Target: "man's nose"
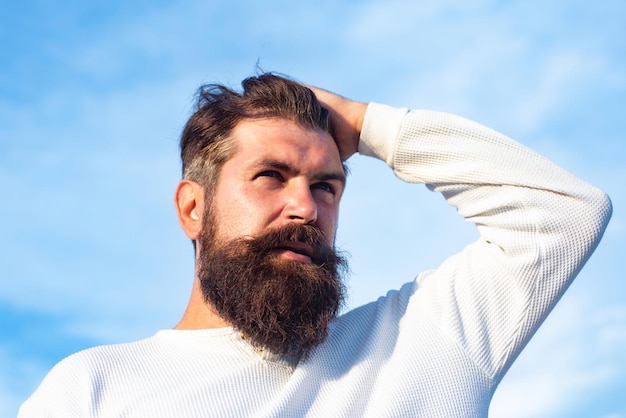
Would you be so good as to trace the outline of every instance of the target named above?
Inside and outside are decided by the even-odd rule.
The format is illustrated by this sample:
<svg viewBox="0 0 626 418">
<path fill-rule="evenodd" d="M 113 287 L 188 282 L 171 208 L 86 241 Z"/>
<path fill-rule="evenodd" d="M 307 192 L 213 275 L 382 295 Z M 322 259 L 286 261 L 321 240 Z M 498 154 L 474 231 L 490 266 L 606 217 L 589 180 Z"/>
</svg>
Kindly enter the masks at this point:
<svg viewBox="0 0 626 418">
<path fill-rule="evenodd" d="M 304 181 L 298 181 L 288 187 L 284 212 L 285 217 L 290 221 L 305 224 L 314 224 L 317 220 L 317 204 L 314 199 L 309 183 Z"/>
</svg>

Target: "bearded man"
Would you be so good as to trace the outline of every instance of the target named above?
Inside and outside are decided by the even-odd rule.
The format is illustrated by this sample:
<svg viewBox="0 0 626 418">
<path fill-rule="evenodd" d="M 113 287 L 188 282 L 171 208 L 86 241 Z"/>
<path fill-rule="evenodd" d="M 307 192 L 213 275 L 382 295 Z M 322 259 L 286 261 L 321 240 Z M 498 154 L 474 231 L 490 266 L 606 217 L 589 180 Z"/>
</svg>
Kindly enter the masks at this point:
<svg viewBox="0 0 626 418">
<path fill-rule="evenodd" d="M 196 274 L 188 307 L 177 326 L 138 342 L 92 348 L 59 362 L 21 409 L 20 416 L 107 417 L 202 417 L 387 416 L 486 417 L 497 384 L 596 247 L 611 215 L 608 196 L 518 143 L 479 124 L 446 113 L 391 108 L 383 105 L 358 103 L 269 73 L 244 80 L 241 93 L 215 84 L 200 90 L 197 110 L 188 121 L 181 138 L 183 177 L 174 196 L 180 224 L 196 250 Z M 458 209 L 459 214 L 476 224 L 481 237 L 433 271 L 428 271 L 376 301 L 338 316 L 343 296 L 342 276 L 347 264 L 334 246 L 339 204 L 346 182 L 345 160 L 357 152 L 384 160 L 402 180 L 426 184 Z"/>
</svg>

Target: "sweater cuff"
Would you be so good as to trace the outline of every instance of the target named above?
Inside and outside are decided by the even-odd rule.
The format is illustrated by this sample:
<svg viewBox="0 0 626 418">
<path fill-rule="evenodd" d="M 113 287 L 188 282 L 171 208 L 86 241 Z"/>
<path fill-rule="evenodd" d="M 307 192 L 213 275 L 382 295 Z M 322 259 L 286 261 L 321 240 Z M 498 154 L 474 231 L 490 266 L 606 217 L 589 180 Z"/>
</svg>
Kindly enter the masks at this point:
<svg viewBox="0 0 626 418">
<path fill-rule="evenodd" d="M 404 117 L 409 111 L 407 108 L 395 108 L 390 106 L 371 102 L 368 106 L 365 115 L 358 148 L 358 152 L 363 155 L 374 157 L 384 161 L 393 168 L 395 146 L 402 124 Z"/>
</svg>

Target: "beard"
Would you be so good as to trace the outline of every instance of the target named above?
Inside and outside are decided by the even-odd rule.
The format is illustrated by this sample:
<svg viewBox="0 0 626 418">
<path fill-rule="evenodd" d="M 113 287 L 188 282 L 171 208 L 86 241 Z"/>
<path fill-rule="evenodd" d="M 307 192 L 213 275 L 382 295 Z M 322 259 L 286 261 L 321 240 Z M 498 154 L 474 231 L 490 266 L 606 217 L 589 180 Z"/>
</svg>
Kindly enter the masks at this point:
<svg viewBox="0 0 626 418">
<path fill-rule="evenodd" d="M 326 338 L 329 324 L 337 315 L 343 301 L 344 292 L 343 277 L 348 267 L 344 257 L 328 244 L 323 233 L 313 225 L 290 224 L 278 229 L 271 229 L 256 237 L 244 237 L 222 242 L 215 238 L 215 225 L 208 212 L 200 238 L 202 247 L 198 262 L 198 273 L 205 302 L 211 305 L 221 317 L 232 324 L 255 347 L 269 350 L 278 354 L 301 357 L 306 355 Z M 287 242 L 299 242 L 307 244 L 312 249 L 311 264 L 281 258 L 277 250 Z"/>
</svg>

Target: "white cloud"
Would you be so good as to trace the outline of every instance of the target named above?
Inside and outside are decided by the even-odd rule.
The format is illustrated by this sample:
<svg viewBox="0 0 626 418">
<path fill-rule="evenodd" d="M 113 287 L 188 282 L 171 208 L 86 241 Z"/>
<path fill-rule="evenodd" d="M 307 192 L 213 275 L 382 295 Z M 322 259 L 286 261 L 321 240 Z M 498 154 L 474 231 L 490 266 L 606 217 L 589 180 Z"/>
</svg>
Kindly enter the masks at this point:
<svg viewBox="0 0 626 418">
<path fill-rule="evenodd" d="M 605 72 L 603 57 L 595 56 L 580 50 L 566 50 L 556 52 L 546 57 L 534 86 L 525 93 L 519 92 L 522 99 L 514 106 L 518 124 L 532 130 L 545 123 L 557 111 L 572 100 L 576 98 L 578 90 L 592 82 Z"/>
</svg>

